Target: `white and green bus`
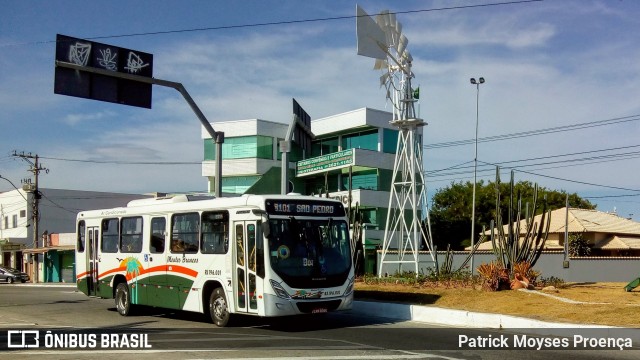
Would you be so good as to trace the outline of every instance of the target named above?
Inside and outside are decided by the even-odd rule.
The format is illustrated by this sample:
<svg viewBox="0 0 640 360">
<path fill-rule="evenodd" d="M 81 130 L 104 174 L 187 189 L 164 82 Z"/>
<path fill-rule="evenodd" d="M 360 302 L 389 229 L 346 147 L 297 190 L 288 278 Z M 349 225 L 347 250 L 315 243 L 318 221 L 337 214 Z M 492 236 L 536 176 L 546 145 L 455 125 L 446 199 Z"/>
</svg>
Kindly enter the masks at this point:
<svg viewBox="0 0 640 360">
<path fill-rule="evenodd" d="M 81 212 L 77 217 L 76 271 L 78 289 L 87 295 L 103 298 L 114 298 L 117 311 L 126 317 L 136 305 L 143 305 L 205 313 L 218 326 L 226 326 L 232 313 L 270 317 L 336 311 L 350 309 L 353 301 L 354 273 L 348 223 L 343 205 L 337 200 L 295 195 L 248 195 L 230 198 L 200 198 L 184 195 L 174 197 L 134 200 L 125 207 Z"/>
</svg>

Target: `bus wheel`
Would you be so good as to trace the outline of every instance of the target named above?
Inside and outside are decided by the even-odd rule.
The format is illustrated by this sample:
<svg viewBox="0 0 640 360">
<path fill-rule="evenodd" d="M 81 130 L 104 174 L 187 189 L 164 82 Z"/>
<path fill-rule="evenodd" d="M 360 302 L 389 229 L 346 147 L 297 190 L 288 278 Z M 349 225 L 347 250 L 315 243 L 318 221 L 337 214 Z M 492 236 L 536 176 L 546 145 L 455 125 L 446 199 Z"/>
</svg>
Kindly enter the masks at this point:
<svg viewBox="0 0 640 360">
<path fill-rule="evenodd" d="M 131 312 L 131 298 L 129 289 L 127 283 L 122 282 L 117 285 L 115 295 L 115 302 L 116 308 L 119 314 L 123 316 L 128 316 Z"/>
<path fill-rule="evenodd" d="M 216 288 L 211 294 L 209 302 L 209 312 L 213 323 L 219 327 L 225 327 L 228 323 L 230 318 L 230 314 L 228 308 L 226 297 L 222 288 Z"/>
</svg>

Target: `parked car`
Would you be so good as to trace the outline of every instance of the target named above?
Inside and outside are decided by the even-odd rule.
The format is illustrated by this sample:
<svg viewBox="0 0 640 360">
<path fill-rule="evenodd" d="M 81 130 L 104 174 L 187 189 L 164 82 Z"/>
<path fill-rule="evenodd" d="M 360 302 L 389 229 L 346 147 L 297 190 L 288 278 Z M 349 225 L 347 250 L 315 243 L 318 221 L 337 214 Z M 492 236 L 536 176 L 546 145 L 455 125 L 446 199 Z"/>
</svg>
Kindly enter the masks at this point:
<svg viewBox="0 0 640 360">
<path fill-rule="evenodd" d="M 0 266 L 0 282 L 3 281 L 10 283 L 13 283 L 17 281 L 24 283 L 30 280 L 29 275 L 16 269 L 11 268 L 2 266 Z"/>
</svg>

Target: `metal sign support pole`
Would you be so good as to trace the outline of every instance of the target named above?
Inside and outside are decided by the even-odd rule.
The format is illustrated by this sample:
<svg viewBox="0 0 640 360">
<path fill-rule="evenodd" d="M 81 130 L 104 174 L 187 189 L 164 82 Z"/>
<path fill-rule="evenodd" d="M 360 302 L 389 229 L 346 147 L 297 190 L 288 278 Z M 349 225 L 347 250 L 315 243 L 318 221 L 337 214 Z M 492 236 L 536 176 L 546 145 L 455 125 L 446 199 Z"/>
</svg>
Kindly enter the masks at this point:
<svg viewBox="0 0 640 360">
<path fill-rule="evenodd" d="M 135 81 L 143 83 L 163 86 L 172 88 L 180 92 L 200 121 L 202 125 L 216 143 L 216 150 L 215 197 L 222 197 L 222 143 L 224 143 L 224 133 L 215 131 L 195 102 L 181 83 L 124 73 L 111 71 L 98 68 L 81 66 L 75 64 L 56 60 L 55 66 L 111 77 Z"/>
</svg>

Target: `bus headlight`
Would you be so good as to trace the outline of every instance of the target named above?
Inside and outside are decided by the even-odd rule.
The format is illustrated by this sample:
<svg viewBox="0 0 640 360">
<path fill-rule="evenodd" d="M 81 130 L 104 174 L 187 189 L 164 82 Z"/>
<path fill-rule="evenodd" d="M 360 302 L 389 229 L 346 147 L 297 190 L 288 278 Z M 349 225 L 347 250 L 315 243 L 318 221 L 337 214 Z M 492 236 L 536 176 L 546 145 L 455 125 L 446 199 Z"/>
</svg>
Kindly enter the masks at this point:
<svg viewBox="0 0 640 360">
<path fill-rule="evenodd" d="M 270 280 L 271 285 L 274 291 L 279 298 L 288 299 L 290 298 L 290 296 L 282 286 L 277 282 L 273 280 Z"/>
<path fill-rule="evenodd" d="M 353 291 L 354 289 L 355 277 L 354 277 L 350 279 L 347 287 L 346 288 L 345 293 L 344 291 L 344 296 L 346 296 L 350 295 Z"/>
</svg>

